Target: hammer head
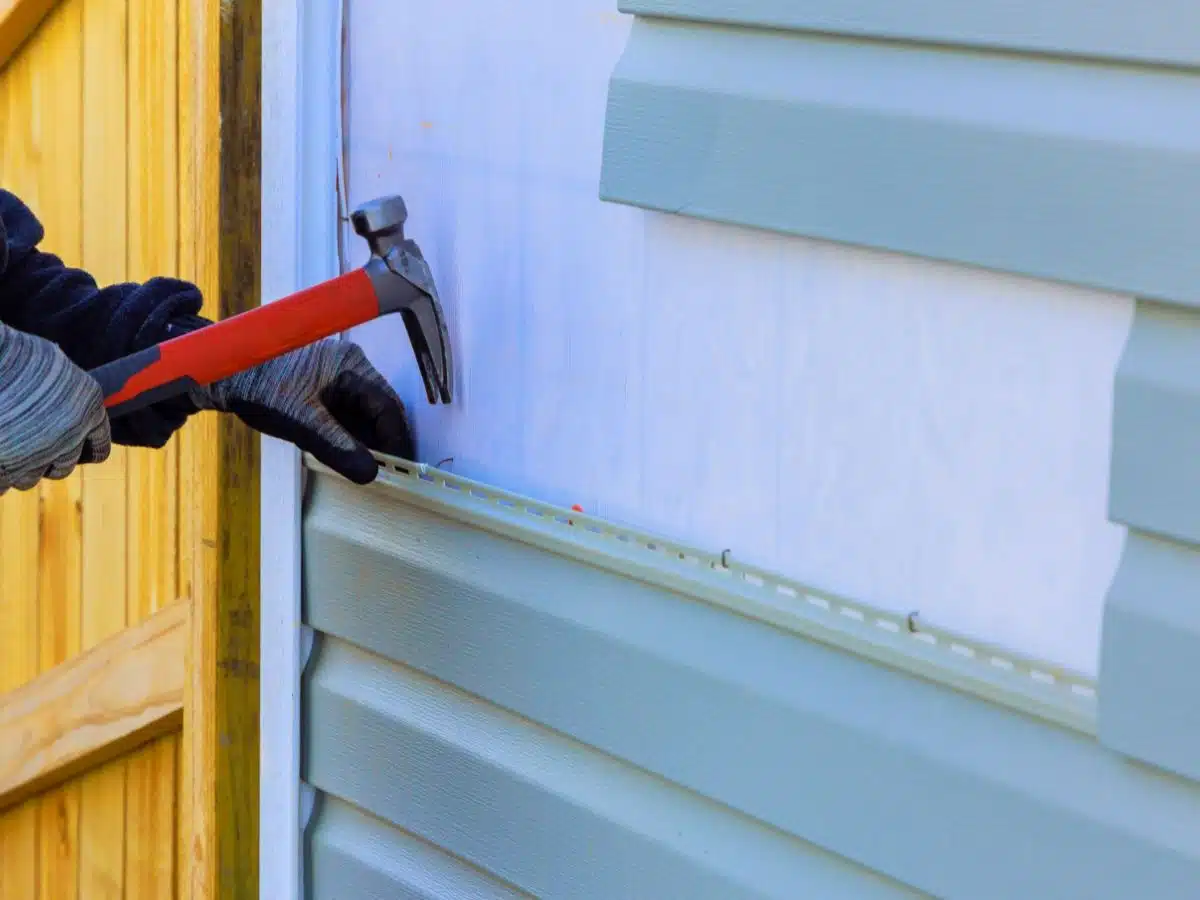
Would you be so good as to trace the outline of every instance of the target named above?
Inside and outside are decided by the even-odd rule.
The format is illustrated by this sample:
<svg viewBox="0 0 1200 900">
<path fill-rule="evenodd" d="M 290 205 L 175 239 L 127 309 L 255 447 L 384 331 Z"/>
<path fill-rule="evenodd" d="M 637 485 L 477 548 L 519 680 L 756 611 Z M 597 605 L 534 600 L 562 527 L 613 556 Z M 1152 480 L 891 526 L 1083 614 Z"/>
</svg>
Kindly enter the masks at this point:
<svg viewBox="0 0 1200 900">
<path fill-rule="evenodd" d="M 401 196 L 390 196 L 373 200 L 352 211 L 351 218 L 355 232 L 367 240 L 372 256 L 365 268 L 371 279 L 379 300 L 380 314 L 399 312 L 405 325 L 425 386 L 429 403 L 450 403 L 452 399 L 453 365 L 446 324 L 431 272 L 417 244 L 403 235 L 408 210 Z"/>
</svg>

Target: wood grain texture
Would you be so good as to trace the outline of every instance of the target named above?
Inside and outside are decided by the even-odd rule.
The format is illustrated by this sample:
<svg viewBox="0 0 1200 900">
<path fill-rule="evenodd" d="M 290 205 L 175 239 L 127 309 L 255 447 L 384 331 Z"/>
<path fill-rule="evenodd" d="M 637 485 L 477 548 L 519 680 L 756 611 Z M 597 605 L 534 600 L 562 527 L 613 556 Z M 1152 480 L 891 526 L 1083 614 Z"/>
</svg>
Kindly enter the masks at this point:
<svg viewBox="0 0 1200 900">
<path fill-rule="evenodd" d="M 35 677 L 37 669 L 38 621 L 36 610 L 37 586 L 37 536 L 36 531 L 38 496 L 33 491 L 7 496 L 0 502 L 0 538 L 5 549 L 0 565 L 0 622 L 4 623 L 0 638 L 4 644 L 0 657 L 0 692 L 18 689 Z M 38 878 L 38 805 L 36 799 L 0 813 L 0 899 L 35 897 Z"/>
<path fill-rule="evenodd" d="M 0 806 L 6 806 L 112 758 L 157 735 L 179 728 L 182 712 L 188 602 L 180 600 L 136 626 L 123 631 L 0 698 Z"/>
<path fill-rule="evenodd" d="M 178 195 L 177 56 L 176 52 L 177 0 L 128 0 L 128 247 L 128 278 L 138 281 L 178 272 Z M 177 439 L 160 450 L 130 448 L 127 457 L 128 584 L 127 617 L 132 625 L 177 596 L 178 461 Z"/>
<path fill-rule="evenodd" d="M 180 782 L 181 798 L 177 857 L 181 861 L 178 897 L 204 900 L 216 896 L 215 774 L 212 757 L 215 751 L 217 702 L 209 673 L 215 672 L 215 637 L 210 610 L 217 602 L 219 515 L 213 481 L 216 462 L 217 425 L 213 417 L 199 416 L 180 434 L 180 486 L 187 496 L 189 515 L 180 518 L 180 594 L 193 599 L 193 617 L 189 627 Z M 184 0 L 179 7 L 179 36 L 180 222 L 180 275 L 200 286 L 205 298 L 204 314 L 212 318 L 218 315 L 219 174 L 215 165 L 207 164 L 219 157 L 219 28 L 206 0 Z"/>
<path fill-rule="evenodd" d="M 23 900 L 37 896 L 36 889 L 38 878 L 37 829 L 38 819 L 38 798 L 32 798 L 24 803 L 0 814 L 0 900 Z"/>
<path fill-rule="evenodd" d="M 181 489 L 187 493 L 189 516 L 181 517 L 179 539 L 181 595 L 193 599 L 193 618 L 189 625 L 181 770 L 180 819 L 177 856 L 181 863 L 178 897 L 203 900 L 214 897 L 218 874 L 214 866 L 216 789 L 212 761 L 216 730 L 216 698 L 205 673 L 214 672 L 215 637 L 207 610 L 216 604 L 217 550 L 219 535 L 219 515 L 211 478 L 215 471 L 216 424 L 213 417 L 199 416 L 180 434 Z M 219 80 L 219 28 L 206 0 L 185 0 L 180 4 L 179 65 L 180 191 L 180 274 L 200 287 L 205 297 L 204 313 L 210 317 L 217 315 L 219 178 L 216 166 L 205 163 L 219 157 L 219 111 L 216 87 Z"/>
<path fill-rule="evenodd" d="M 178 273 L 179 166 L 177 60 L 178 0 L 127 0 L 127 276 L 134 281 Z M 142 621 L 179 594 L 178 561 L 179 477 L 178 435 L 162 449 L 129 448 L 126 455 L 127 588 L 126 614 L 129 625 Z M 125 890 L 127 898 L 159 898 L 174 894 L 175 793 L 176 783 L 173 745 L 163 741 L 129 758 L 126 768 L 125 829 Z"/>
<path fill-rule="evenodd" d="M 60 0 L 0 0 L 0 68 L 10 59 L 28 37 L 33 34 L 39 25 Z"/>
<path fill-rule="evenodd" d="M 181 436 L 181 483 L 189 514 L 180 523 L 181 593 L 196 600 L 190 641 L 182 766 L 181 839 L 179 858 L 187 870 L 180 897 L 257 897 L 259 556 L 257 438 L 233 418 L 198 417 Z M 206 296 L 206 314 L 221 318 L 259 305 L 259 148 L 261 12 L 258 0 L 218 3 L 213 0 L 182 0 L 180 8 L 179 109 L 181 138 L 180 265 L 181 275 L 200 285 Z"/>
<path fill-rule="evenodd" d="M 6 550 L 0 557 L 0 675 L 0 694 L 22 686 L 36 675 L 38 662 L 37 567 L 37 493 L 9 493 L 0 499 L 0 541 Z M 0 119 L 6 126 L 0 129 L 0 179 L 11 191 L 35 190 L 28 163 L 29 151 L 27 116 L 30 65 L 27 56 L 11 60 L 0 75 Z M 38 803 L 36 798 L 0 813 L 0 899 L 19 900 L 36 897 L 38 854 Z"/>
<path fill-rule="evenodd" d="M 126 758 L 122 757 L 91 770 L 80 777 L 79 868 L 79 900 L 125 900 L 125 842 Z"/>
<path fill-rule="evenodd" d="M 83 253 L 83 265 L 102 284 L 118 283 L 126 279 L 127 234 L 126 65 L 127 0 L 83 0 L 84 140 Z M 85 467 L 82 474 L 82 553 L 84 572 L 82 626 L 82 647 L 87 650 L 126 627 L 127 567 L 126 448 L 115 446 L 105 465 Z M 79 881 L 81 899 L 122 900 L 125 894 L 126 760 L 119 759 L 85 774 L 80 780 Z"/>
<path fill-rule="evenodd" d="M 176 795 L 175 790 L 176 749 L 180 738 L 177 734 L 168 734 L 130 755 L 128 761 L 126 878 L 125 900 L 162 900 L 175 896 Z"/>
<path fill-rule="evenodd" d="M 44 21 L 31 42 L 31 122 L 38 154 L 38 213 L 46 232 L 45 246 L 70 265 L 80 265 L 82 253 L 81 207 L 83 190 L 82 89 L 82 2 L 70 0 L 58 5 Z M 79 471 L 64 481 L 45 481 L 40 484 L 38 610 L 39 618 L 39 671 L 46 674 L 79 653 L 81 641 L 81 484 Z M 79 785 L 67 782 L 48 791 L 38 800 L 38 897 L 45 900 L 76 897 L 78 890 Z"/>
</svg>

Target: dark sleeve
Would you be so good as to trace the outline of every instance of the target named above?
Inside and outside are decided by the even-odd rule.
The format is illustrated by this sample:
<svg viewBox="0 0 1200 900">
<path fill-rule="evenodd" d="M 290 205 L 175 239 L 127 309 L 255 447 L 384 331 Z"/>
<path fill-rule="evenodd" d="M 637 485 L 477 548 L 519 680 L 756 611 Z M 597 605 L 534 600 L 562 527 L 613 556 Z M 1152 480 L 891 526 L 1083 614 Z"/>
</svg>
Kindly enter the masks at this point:
<svg viewBox="0 0 1200 900">
<path fill-rule="evenodd" d="M 123 283 L 100 288 L 88 272 L 66 266 L 57 256 L 37 249 L 44 231 L 34 214 L 14 195 L 0 189 L 0 237 L 6 241 L 6 253 L 0 253 L 0 320 L 15 328 L 54 341 L 75 364 L 86 370 L 158 343 L 179 330 L 190 330 L 206 323 L 197 317 L 202 303 L 201 291 L 193 284 L 172 278 L 153 278 L 143 283 Z M 117 443 L 133 446 L 161 447 L 196 409 L 186 398 L 166 401 L 113 422 L 113 437 Z"/>
</svg>

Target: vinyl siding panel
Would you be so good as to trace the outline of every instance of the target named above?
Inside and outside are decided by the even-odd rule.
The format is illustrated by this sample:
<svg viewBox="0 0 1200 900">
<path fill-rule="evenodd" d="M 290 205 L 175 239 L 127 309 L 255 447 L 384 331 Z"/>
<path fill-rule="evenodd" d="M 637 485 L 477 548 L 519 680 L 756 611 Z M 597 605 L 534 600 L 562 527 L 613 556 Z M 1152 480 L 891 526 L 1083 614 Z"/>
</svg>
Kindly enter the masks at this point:
<svg viewBox="0 0 1200 900">
<path fill-rule="evenodd" d="M 1151 4 L 1136 4 L 1123 0 L 1000 0 L 910 0 L 901 4 L 891 0 L 620 0 L 620 10 L 637 15 L 862 36 L 872 38 L 973 46 L 1059 55 L 1075 55 L 1185 66 L 1200 66 L 1200 7 L 1191 0 L 1156 0 Z"/>
<path fill-rule="evenodd" d="M 310 896 L 332 900 L 436 900 L 450 896 L 458 900 L 520 900 L 529 896 L 489 877 L 473 867 L 412 835 L 333 797 L 325 796 L 310 831 L 307 849 L 311 885 Z"/>
<path fill-rule="evenodd" d="M 1189 245 L 1200 224 L 1200 137 L 1195 110 L 1200 107 L 1200 77 L 1193 73 L 858 40 L 841 35 L 711 25 L 639 18 L 610 82 L 600 186 L 601 198 L 655 210 L 917 255 L 1191 305 L 1200 300 L 1200 260 Z"/>
<path fill-rule="evenodd" d="M 1106 743 L 1126 754 L 1200 782 L 1200 707 L 1194 702 L 1193 688 L 1200 676 L 1200 553 L 1195 545 L 1180 544 L 1131 530 L 1105 609 L 1101 675 L 1100 736 Z"/>
<path fill-rule="evenodd" d="M 1138 304 L 1130 336 L 1116 372 L 1110 490 L 1110 518 L 1132 527 L 1191 544 L 1200 544 L 1200 335 L 1200 314 L 1144 302 Z"/>
<path fill-rule="evenodd" d="M 1200 777 L 1200 720 L 1180 692 L 1199 675 L 1200 635 L 1195 613 L 1200 545 L 1200 374 L 1199 257 L 1187 246 L 1197 232 L 1200 189 L 1200 50 L 1195 3 L 1045 2 L 1041 3 L 851 0 L 625 0 L 621 8 L 638 18 L 610 82 L 600 195 L 614 202 L 1126 293 L 1140 299 L 1114 383 L 1108 518 L 1129 529 L 1124 553 L 1104 606 L 1100 674 L 1099 733 L 1105 746 L 1189 779 Z"/>
<path fill-rule="evenodd" d="M 1130 527 L 1120 565 L 1106 601 L 1102 633 L 1100 735 L 1107 744 L 1133 757 L 1193 779 L 1200 779 L 1200 712 L 1187 690 L 1200 676 L 1200 447 L 1200 316 L 1196 312 L 1139 301 L 1129 339 L 1115 377 L 1109 517 Z"/>
<path fill-rule="evenodd" d="M 1086 733 L 1063 728 L 630 576 L 619 554 L 585 563 L 532 545 L 545 529 L 574 534 L 567 522 L 523 523 L 483 504 L 472 513 L 469 490 L 442 504 L 391 482 L 365 489 L 316 474 L 305 529 L 305 619 L 322 637 L 304 692 L 305 778 L 323 792 L 359 807 L 536 896 L 771 896 L 1006 898 L 1017 896 L 1183 896 L 1200 875 L 1200 786 L 1129 764 Z"/>
<path fill-rule="evenodd" d="M 805 896 L 902 898 L 913 894 L 693 795 L 428 676 L 331 639 L 321 648 L 306 695 L 305 777 L 314 786 L 359 805 L 539 897 L 636 898 L 686 897 L 701 900 L 743 900 Z"/>
</svg>

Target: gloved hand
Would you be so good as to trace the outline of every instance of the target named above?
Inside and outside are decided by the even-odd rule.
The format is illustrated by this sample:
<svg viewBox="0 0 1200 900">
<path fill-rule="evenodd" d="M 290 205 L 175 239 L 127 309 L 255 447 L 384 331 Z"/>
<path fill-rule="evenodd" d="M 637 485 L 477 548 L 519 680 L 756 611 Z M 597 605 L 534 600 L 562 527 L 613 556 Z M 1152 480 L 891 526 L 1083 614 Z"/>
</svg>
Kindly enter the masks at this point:
<svg viewBox="0 0 1200 900">
<path fill-rule="evenodd" d="M 198 407 L 232 413 L 257 431 L 291 442 L 350 480 L 360 484 L 370 483 L 377 475 L 379 465 L 368 450 L 413 459 L 414 442 L 403 403 L 380 373 L 372 366 L 357 343 L 328 338 L 209 386 L 192 396 Z"/>
<path fill-rule="evenodd" d="M 10 489 L 29 490 L 43 478 L 64 479 L 79 465 L 107 460 L 111 450 L 110 426 L 100 385 L 88 374 L 73 364 L 54 342 L 0 324 L 0 495 Z"/>
</svg>

